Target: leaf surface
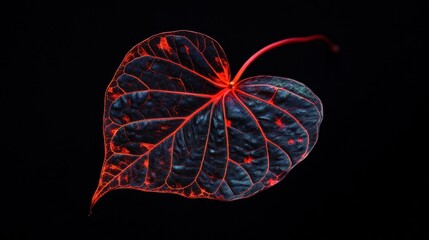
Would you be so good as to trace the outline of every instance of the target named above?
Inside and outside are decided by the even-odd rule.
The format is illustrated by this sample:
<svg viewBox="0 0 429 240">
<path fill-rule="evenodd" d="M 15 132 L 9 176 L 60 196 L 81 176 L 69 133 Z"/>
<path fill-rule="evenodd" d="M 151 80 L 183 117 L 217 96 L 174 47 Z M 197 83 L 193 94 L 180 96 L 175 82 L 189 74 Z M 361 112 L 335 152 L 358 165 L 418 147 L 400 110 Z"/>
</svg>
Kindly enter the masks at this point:
<svg viewBox="0 0 429 240">
<path fill-rule="evenodd" d="M 228 201 L 249 197 L 276 184 L 284 178 L 291 168 L 305 158 L 315 145 L 322 117 L 322 102 L 306 85 L 292 79 L 272 76 L 257 76 L 244 79 L 232 86 L 228 62 L 225 53 L 217 42 L 204 34 L 188 31 L 174 31 L 155 35 L 134 46 L 124 58 L 107 89 L 105 99 L 104 125 L 105 157 L 98 186 L 92 200 L 92 206 L 106 193 L 115 189 L 132 189 L 151 192 L 173 193 L 192 198 L 205 198 Z"/>
</svg>

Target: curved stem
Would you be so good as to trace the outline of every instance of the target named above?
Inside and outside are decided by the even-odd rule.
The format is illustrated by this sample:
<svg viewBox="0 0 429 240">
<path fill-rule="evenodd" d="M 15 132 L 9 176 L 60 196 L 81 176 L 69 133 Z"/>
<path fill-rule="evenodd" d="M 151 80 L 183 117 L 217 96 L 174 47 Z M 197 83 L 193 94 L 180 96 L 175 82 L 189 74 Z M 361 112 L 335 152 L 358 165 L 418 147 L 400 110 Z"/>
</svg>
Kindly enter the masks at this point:
<svg viewBox="0 0 429 240">
<path fill-rule="evenodd" d="M 308 42 L 316 40 L 320 40 L 326 43 L 332 52 L 336 53 L 339 52 L 339 47 L 331 42 L 326 36 L 317 34 L 305 37 L 298 37 L 290 38 L 278 41 L 271 44 L 263 48 L 254 54 L 245 62 L 236 75 L 230 83 L 230 85 L 233 85 L 237 83 L 237 82 L 241 77 L 243 73 L 252 62 L 257 58 L 268 51 L 283 45 L 297 43 L 301 43 Z"/>
</svg>

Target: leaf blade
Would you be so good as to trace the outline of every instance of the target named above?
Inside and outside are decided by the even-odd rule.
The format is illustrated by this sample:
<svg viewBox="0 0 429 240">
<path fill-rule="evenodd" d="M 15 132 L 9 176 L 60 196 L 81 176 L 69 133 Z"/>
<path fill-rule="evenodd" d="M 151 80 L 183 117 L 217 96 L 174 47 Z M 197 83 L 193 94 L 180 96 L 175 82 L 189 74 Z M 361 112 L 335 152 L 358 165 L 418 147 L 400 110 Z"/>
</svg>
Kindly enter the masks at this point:
<svg viewBox="0 0 429 240">
<path fill-rule="evenodd" d="M 106 91 L 104 121 L 105 157 L 98 186 L 92 198 L 91 208 L 107 192 L 117 189 L 132 189 L 141 191 L 178 194 L 190 198 L 206 198 L 224 201 L 231 201 L 249 197 L 276 184 L 283 179 L 292 168 L 306 157 L 317 141 L 319 128 L 323 117 L 323 108 L 320 99 L 304 84 L 288 78 L 265 76 L 250 77 L 241 81 L 234 86 L 229 84 L 230 77 L 228 60 L 220 45 L 208 36 L 190 31 L 174 31 L 155 35 L 138 44 L 129 51 L 120 65 Z"/>
</svg>

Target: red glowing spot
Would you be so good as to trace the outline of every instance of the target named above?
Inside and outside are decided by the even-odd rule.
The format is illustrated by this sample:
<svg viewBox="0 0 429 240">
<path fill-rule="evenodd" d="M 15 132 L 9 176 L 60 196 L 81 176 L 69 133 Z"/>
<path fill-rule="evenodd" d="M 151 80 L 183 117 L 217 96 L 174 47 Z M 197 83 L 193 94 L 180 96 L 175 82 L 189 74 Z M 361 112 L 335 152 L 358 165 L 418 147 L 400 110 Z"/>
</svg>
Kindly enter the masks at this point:
<svg viewBox="0 0 429 240">
<path fill-rule="evenodd" d="M 128 115 L 124 115 L 122 118 L 122 120 L 126 123 L 127 123 L 131 120 L 130 119 Z"/>
<path fill-rule="evenodd" d="M 109 166 L 108 164 L 108 169 L 111 170 L 119 170 L 119 171 L 122 169 L 117 166 L 112 164 L 110 164 Z"/>
<path fill-rule="evenodd" d="M 121 96 L 119 95 L 121 94 L 114 92 L 114 91 L 112 87 L 109 87 L 107 91 L 108 92 L 108 96 L 111 98 L 116 99 Z"/>
<path fill-rule="evenodd" d="M 279 180 L 273 179 L 269 179 L 267 182 L 268 186 L 272 186 L 276 184 L 278 181 Z"/>
<path fill-rule="evenodd" d="M 124 61 L 128 62 L 134 58 L 134 55 L 131 53 L 127 54 L 124 58 Z"/>
<path fill-rule="evenodd" d="M 129 154 L 130 153 L 128 149 L 122 147 L 121 149 L 120 147 L 120 153 L 127 154 Z"/>
<path fill-rule="evenodd" d="M 188 55 L 189 55 L 190 51 L 189 47 L 185 45 L 184 48 L 185 46 L 185 50 Z"/>
<path fill-rule="evenodd" d="M 138 51 L 138 53 L 142 56 L 149 55 L 147 53 L 143 48 L 139 48 Z"/>
<path fill-rule="evenodd" d="M 157 44 L 158 47 L 166 52 L 170 55 L 171 55 L 173 50 L 172 49 L 168 43 L 167 38 L 165 37 L 161 37 L 160 40 L 159 44 Z"/>
<path fill-rule="evenodd" d="M 276 96 L 278 89 L 276 88 L 275 92 L 268 101 L 269 104 L 274 104 L 272 105 L 276 104 L 274 102 L 274 97 Z"/>
<path fill-rule="evenodd" d="M 161 125 L 160 128 L 162 130 L 167 130 L 168 128 L 169 127 L 165 125 Z"/>
<path fill-rule="evenodd" d="M 303 138 L 298 138 L 297 142 L 298 141 L 300 143 L 302 143 L 304 141 Z"/>
<path fill-rule="evenodd" d="M 275 123 L 278 127 L 283 128 L 285 127 L 285 125 L 280 118 L 277 118 L 275 121 Z"/>
<path fill-rule="evenodd" d="M 246 156 L 248 157 L 245 157 L 243 161 L 244 161 L 244 163 L 250 164 L 253 160 L 254 159 L 250 156 Z"/>
<path fill-rule="evenodd" d="M 121 151 L 121 150 L 120 146 L 115 145 L 113 142 L 110 142 L 110 147 L 112 151 L 116 153 Z"/>
<path fill-rule="evenodd" d="M 189 195 L 187 196 L 190 198 L 196 198 L 198 195 L 191 191 Z"/>
<path fill-rule="evenodd" d="M 143 142 L 139 144 L 141 148 L 150 149 L 155 145 L 153 144 L 147 143 L 143 143 Z"/>
<path fill-rule="evenodd" d="M 289 139 L 287 143 L 290 145 L 294 144 L 296 142 L 292 139 Z"/>
<path fill-rule="evenodd" d="M 227 127 L 231 127 L 231 121 L 230 120 L 226 120 L 226 125 Z"/>
<path fill-rule="evenodd" d="M 148 168 L 149 164 L 149 161 L 147 159 L 143 161 L 143 166 L 146 168 Z"/>
<path fill-rule="evenodd" d="M 110 129 L 110 132 L 111 136 L 115 135 L 118 130 L 119 129 Z"/>
<path fill-rule="evenodd" d="M 231 82 L 229 76 L 229 64 L 227 60 L 219 57 L 215 57 L 214 59 L 216 63 L 222 67 L 222 71 L 220 71 L 219 70 L 218 75 L 221 81 L 227 84 L 228 88 L 232 89 L 235 88 L 235 82 Z"/>
</svg>

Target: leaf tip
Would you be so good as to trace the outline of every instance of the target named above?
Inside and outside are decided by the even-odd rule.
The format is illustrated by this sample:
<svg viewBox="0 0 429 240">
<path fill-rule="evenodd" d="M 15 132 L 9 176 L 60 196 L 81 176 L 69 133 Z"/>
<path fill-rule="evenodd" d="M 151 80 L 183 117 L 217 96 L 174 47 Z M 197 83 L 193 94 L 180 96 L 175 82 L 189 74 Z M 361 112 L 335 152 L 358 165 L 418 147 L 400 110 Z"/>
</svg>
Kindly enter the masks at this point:
<svg viewBox="0 0 429 240">
<path fill-rule="evenodd" d="M 92 210 L 95 204 L 94 200 L 93 202 L 92 200 L 90 206 L 88 216 L 89 218 L 92 214 Z"/>
<path fill-rule="evenodd" d="M 91 216 L 92 214 L 92 210 L 96 203 L 100 197 L 98 193 L 97 195 L 97 192 L 95 192 L 91 200 L 90 209 L 89 207 L 89 212 L 88 216 Z"/>
</svg>

